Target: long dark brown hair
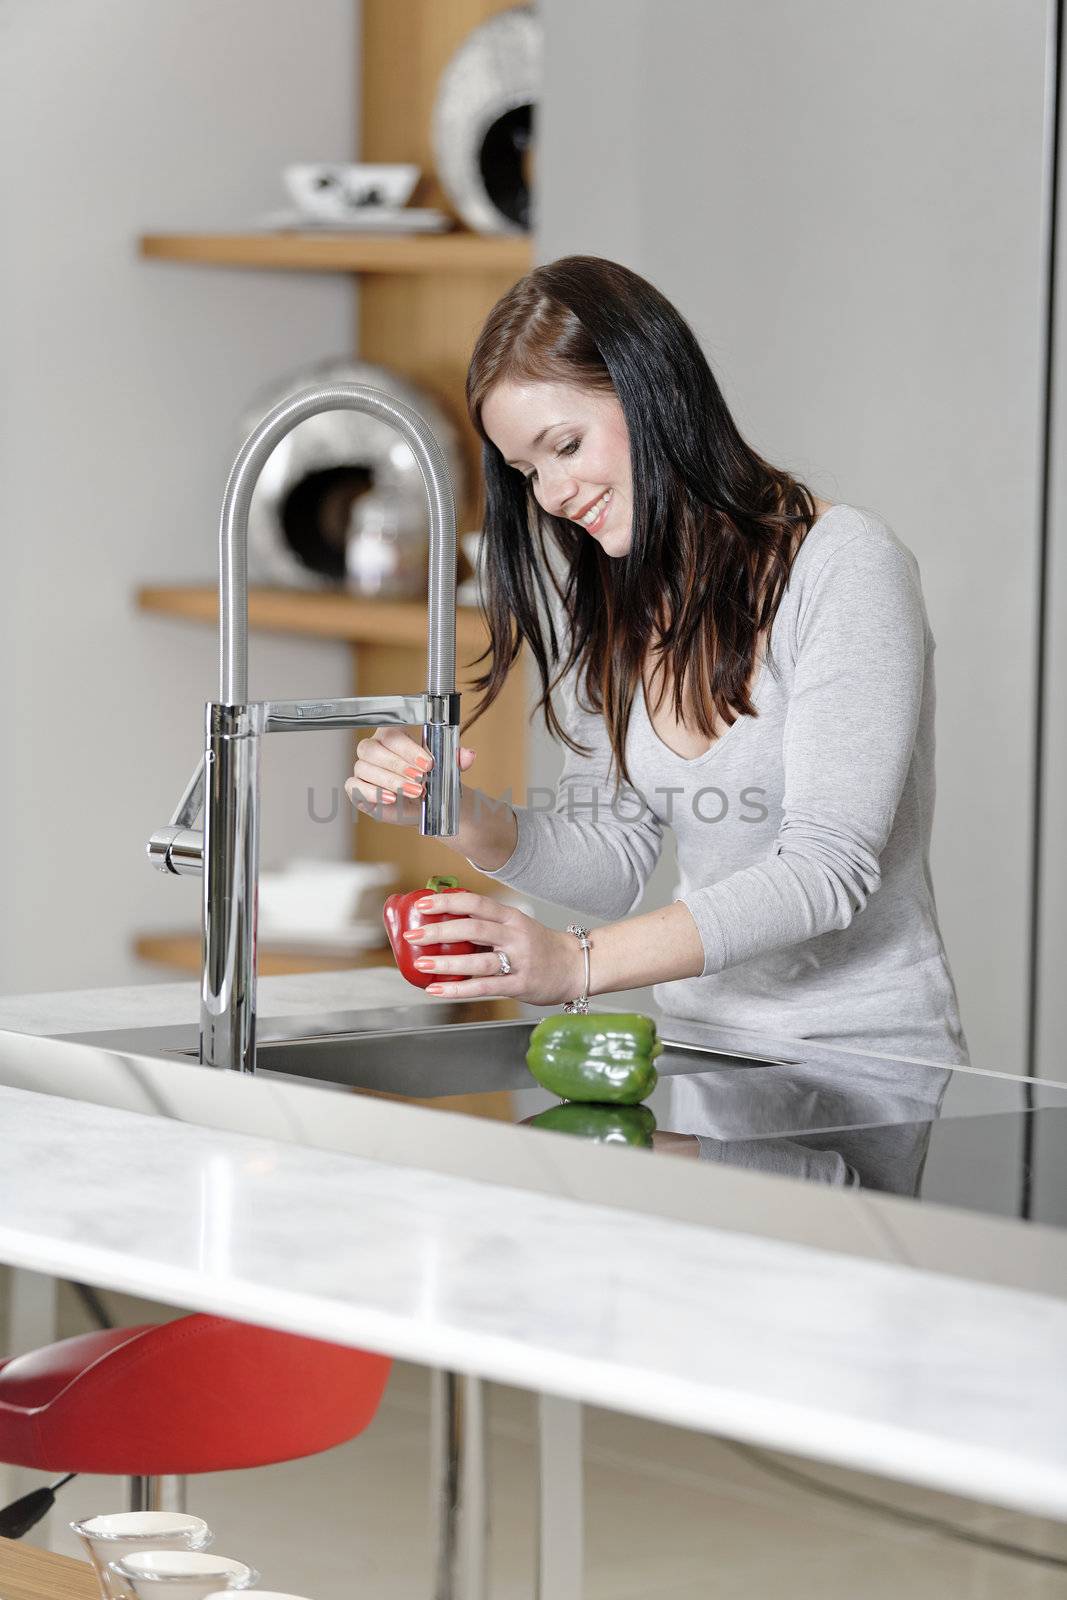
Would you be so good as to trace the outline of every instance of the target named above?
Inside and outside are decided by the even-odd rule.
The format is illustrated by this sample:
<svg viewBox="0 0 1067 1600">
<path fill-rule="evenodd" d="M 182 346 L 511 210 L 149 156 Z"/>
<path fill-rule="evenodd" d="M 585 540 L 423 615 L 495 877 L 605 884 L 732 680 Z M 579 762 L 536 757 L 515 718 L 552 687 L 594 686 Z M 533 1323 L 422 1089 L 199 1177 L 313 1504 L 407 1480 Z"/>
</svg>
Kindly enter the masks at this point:
<svg viewBox="0 0 1067 1600">
<path fill-rule="evenodd" d="M 630 782 L 624 751 L 631 708 L 647 654 L 672 690 L 675 715 L 681 720 L 688 689 L 697 726 L 711 741 L 717 724 L 755 713 L 748 691 L 760 635 L 768 631 L 784 592 L 796 550 L 817 516 L 813 496 L 802 483 L 765 462 L 741 437 L 698 342 L 682 316 L 651 284 L 621 265 L 595 257 L 571 256 L 536 269 L 517 283 L 493 308 L 475 344 L 467 379 L 467 407 L 483 442 L 485 501 L 483 560 L 490 645 L 477 661 L 491 664 L 473 686 L 482 693 L 473 721 L 495 701 L 525 639 L 537 664 L 542 692 L 538 704 L 550 732 L 578 752 L 585 753 L 556 718 L 551 691 L 575 667 L 581 701 L 606 720 L 617 780 Z M 494 386 L 503 381 L 551 381 L 615 394 L 629 432 L 633 493 L 632 543 L 628 555 L 613 559 L 576 524 L 541 510 L 521 472 L 508 466 L 482 425 L 483 405 Z M 554 621 L 548 583 L 562 605 L 567 637 L 561 640 Z"/>
</svg>

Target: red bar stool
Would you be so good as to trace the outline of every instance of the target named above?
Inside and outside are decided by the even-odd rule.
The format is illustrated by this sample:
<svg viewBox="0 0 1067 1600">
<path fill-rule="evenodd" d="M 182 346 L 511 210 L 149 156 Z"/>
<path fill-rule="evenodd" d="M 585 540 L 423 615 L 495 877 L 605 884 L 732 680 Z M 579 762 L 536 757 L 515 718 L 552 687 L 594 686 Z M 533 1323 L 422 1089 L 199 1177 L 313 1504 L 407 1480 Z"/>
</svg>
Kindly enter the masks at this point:
<svg viewBox="0 0 1067 1600">
<path fill-rule="evenodd" d="M 166 1324 L 94 1332 L 61 1341 L 0 1364 L 0 1462 L 61 1474 L 115 1474 L 130 1479 L 130 1510 L 184 1510 L 186 1476 L 198 1473 L 267 1465 L 325 1451 L 360 1434 L 374 1418 L 392 1364 L 389 1357 L 197 1313 Z M 435 1373 L 434 1427 L 431 1448 L 435 1513 L 434 1600 L 485 1596 L 488 1524 L 485 1416 L 481 1382 L 476 1377 Z M 36 1490 L 5 1508 L 8 1536 L 22 1536 L 49 1510 L 58 1484 Z"/>
<path fill-rule="evenodd" d="M 266 1465 L 323 1452 L 360 1434 L 374 1418 L 391 1368 L 389 1357 L 196 1313 L 168 1323 L 94 1332 L 70 1338 L 0 1363 L 0 1461 L 49 1472 L 121 1475 L 131 1480 L 130 1509 L 180 1509 L 186 1475 Z"/>
</svg>

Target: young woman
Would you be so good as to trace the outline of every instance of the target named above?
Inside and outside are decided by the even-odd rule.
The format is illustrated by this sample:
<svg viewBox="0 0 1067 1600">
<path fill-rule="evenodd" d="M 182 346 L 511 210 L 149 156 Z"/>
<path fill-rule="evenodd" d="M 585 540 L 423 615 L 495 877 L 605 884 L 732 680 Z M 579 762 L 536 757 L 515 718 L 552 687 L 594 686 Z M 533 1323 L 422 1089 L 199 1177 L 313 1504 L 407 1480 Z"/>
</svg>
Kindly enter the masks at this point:
<svg viewBox="0 0 1067 1600">
<path fill-rule="evenodd" d="M 484 442 L 486 575 L 491 642 L 479 713 L 495 699 L 525 640 L 539 669 L 545 722 L 567 752 L 553 811 L 499 803 L 464 786 L 456 849 L 481 871 L 517 890 L 570 908 L 588 926 L 590 994 L 655 984 L 657 1004 L 680 1017 L 957 1064 L 968 1056 L 937 918 L 928 858 L 934 791 L 934 648 L 914 557 L 876 514 L 819 499 L 786 472 L 767 464 L 741 437 L 693 333 L 675 308 L 637 274 L 606 260 L 574 256 L 534 270 L 497 303 L 479 336 L 467 375 L 470 415 Z M 419 964 L 436 979 L 428 992 L 451 997 L 511 996 L 545 1006 L 582 998 L 587 957 L 574 931 L 560 932 L 483 895 L 467 894 L 432 907 L 457 914 L 421 935 Z M 428 757 L 404 730 L 383 728 L 361 742 L 348 792 L 360 809 L 412 825 Z M 675 834 L 680 884 L 670 906 L 636 913 L 668 826 Z M 467 958 L 435 956 L 435 943 L 460 937 L 492 948 Z M 469 770 L 476 752 L 464 746 L 459 766 Z"/>
</svg>

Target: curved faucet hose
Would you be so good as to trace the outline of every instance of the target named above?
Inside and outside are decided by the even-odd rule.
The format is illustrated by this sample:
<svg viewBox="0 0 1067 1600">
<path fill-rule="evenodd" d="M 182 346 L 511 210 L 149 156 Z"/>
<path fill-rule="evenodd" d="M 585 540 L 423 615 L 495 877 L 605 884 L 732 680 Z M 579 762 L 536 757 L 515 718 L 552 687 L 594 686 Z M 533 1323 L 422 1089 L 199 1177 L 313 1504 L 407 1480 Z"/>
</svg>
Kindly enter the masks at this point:
<svg viewBox="0 0 1067 1600">
<path fill-rule="evenodd" d="M 244 443 L 234 463 L 224 495 L 220 529 L 220 701 L 228 706 L 247 702 L 247 526 L 252 493 L 266 461 L 283 438 L 301 422 L 328 410 L 351 410 L 376 417 L 392 426 L 412 451 L 419 466 L 428 499 L 430 521 L 427 692 L 432 695 L 450 695 L 455 689 L 455 611 L 456 525 L 454 495 L 444 455 L 431 429 L 417 411 L 384 393 L 364 385 L 338 384 L 294 394 L 273 408 Z"/>
</svg>

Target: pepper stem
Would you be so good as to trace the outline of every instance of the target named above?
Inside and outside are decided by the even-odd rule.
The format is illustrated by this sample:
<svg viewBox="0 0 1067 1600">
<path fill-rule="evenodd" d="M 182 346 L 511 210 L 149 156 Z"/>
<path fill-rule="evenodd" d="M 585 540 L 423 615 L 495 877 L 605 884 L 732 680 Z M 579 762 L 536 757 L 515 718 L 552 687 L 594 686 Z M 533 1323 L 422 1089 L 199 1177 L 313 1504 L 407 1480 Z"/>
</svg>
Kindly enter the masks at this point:
<svg viewBox="0 0 1067 1600">
<path fill-rule="evenodd" d="M 453 889 L 459 887 L 458 878 L 450 875 L 430 876 L 426 884 L 426 889 L 432 892 L 437 892 L 444 889 Z"/>
</svg>

